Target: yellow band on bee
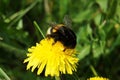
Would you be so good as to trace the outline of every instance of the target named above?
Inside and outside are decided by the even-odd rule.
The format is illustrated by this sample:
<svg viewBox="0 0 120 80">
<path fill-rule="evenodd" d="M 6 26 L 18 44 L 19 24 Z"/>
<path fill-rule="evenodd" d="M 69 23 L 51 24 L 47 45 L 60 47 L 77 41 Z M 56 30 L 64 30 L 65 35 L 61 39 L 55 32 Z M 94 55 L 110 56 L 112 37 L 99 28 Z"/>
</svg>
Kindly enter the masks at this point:
<svg viewBox="0 0 120 80">
<path fill-rule="evenodd" d="M 61 27 L 65 25 L 63 24 L 59 24 L 57 25 L 56 25 L 52 31 L 53 32 L 57 32 L 57 30 Z"/>
</svg>

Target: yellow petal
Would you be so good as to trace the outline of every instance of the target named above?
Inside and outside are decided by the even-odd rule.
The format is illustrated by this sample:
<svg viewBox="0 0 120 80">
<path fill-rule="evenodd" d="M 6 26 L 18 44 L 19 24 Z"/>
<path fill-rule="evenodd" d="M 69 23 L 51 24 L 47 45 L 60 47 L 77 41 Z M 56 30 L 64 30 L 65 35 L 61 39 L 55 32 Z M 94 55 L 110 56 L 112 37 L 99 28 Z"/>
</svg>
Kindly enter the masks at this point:
<svg viewBox="0 0 120 80">
<path fill-rule="evenodd" d="M 60 72 L 62 74 L 72 74 L 74 70 L 75 71 L 76 71 L 78 60 L 78 59 L 75 54 L 75 49 L 67 49 L 64 51 L 63 51 L 65 48 L 62 43 L 58 41 L 55 43 L 53 39 L 51 37 L 50 39 L 46 38 L 42 40 L 41 39 L 40 43 L 37 43 L 36 46 L 34 46 L 28 49 L 28 52 L 27 57 L 24 61 L 24 63 L 28 62 L 27 66 L 27 70 L 31 68 L 32 73 L 36 67 L 37 68 L 38 68 L 37 74 L 40 75 L 42 72 L 44 68 L 45 70 L 45 76 L 49 76 L 47 75 L 54 76 L 60 76 Z"/>
</svg>

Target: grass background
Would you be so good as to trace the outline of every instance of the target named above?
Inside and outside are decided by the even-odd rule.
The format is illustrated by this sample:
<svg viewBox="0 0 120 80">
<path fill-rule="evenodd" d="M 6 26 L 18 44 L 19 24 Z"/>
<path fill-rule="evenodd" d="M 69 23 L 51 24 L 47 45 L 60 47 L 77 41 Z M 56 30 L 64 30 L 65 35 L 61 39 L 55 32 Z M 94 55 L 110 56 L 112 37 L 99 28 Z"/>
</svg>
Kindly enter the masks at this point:
<svg viewBox="0 0 120 80">
<path fill-rule="evenodd" d="M 37 76 L 35 71 L 34 73 L 33 73 L 29 71 L 26 71 L 26 64 L 23 64 L 23 61 L 26 57 L 27 49 L 38 42 L 43 38 L 36 27 L 34 26 L 33 21 L 36 21 L 42 30 L 45 35 L 49 26 L 47 24 L 48 22 L 52 22 L 63 23 L 63 19 L 65 15 L 69 15 L 69 16 L 72 20 L 72 28 L 75 33 L 77 36 L 77 47 L 76 47 L 78 55 L 79 61 L 77 72 L 76 73 L 75 71 L 73 75 L 63 75 L 63 80 L 85 80 L 90 77 L 93 76 L 97 75 L 109 78 L 111 80 L 120 80 L 120 26 L 120 0 L 75 0 L 77 1 L 71 0 L 13 0 L 0 0 L 0 79 L 3 80 L 10 80 L 8 79 L 15 80 L 54 80 L 54 78 L 48 77 L 44 77 L 44 74 Z M 7 75 L 8 77 L 5 76 Z"/>
</svg>

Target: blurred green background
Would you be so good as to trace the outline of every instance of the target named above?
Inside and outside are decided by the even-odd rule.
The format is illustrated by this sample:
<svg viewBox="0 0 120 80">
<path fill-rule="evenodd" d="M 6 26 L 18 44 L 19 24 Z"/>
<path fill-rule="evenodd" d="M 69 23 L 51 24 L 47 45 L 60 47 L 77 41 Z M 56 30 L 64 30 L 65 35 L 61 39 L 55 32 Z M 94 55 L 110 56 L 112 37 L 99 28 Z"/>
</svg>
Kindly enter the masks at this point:
<svg viewBox="0 0 120 80">
<path fill-rule="evenodd" d="M 69 15 L 69 16 L 72 20 L 72 28 L 75 33 L 77 36 L 77 47 L 76 47 L 78 55 L 79 60 L 79 64 L 76 73 L 75 71 L 73 75 L 63 75 L 63 80 L 85 80 L 90 77 L 97 75 L 109 78 L 111 80 L 120 80 L 120 0 L 75 0 L 77 1 L 71 0 L 0 0 L 0 80 L 9 80 L 9 78 L 12 80 L 54 80 L 54 78 L 48 77 L 44 77 L 44 74 L 37 76 L 35 71 L 34 73 L 31 72 L 26 70 L 26 64 L 23 64 L 23 61 L 26 57 L 27 49 L 38 42 L 43 38 L 36 27 L 34 26 L 33 21 L 36 21 L 42 30 L 45 35 L 47 33 L 46 32 L 49 26 L 48 26 L 47 22 L 52 22 L 63 23 L 63 19 L 65 15 Z"/>
</svg>

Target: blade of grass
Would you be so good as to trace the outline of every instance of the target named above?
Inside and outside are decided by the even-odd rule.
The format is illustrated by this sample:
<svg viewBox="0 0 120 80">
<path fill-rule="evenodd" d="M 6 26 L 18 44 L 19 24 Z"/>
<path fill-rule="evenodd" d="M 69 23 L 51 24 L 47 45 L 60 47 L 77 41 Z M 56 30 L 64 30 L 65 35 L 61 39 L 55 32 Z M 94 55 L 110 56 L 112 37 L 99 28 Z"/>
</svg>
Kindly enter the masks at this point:
<svg viewBox="0 0 120 80">
<path fill-rule="evenodd" d="M 42 31 L 36 21 L 32 22 L 34 23 L 35 27 L 37 27 L 37 28 L 43 37 L 44 39 L 45 37 Z"/>
<path fill-rule="evenodd" d="M 15 18 L 17 19 L 15 19 L 9 24 L 8 28 L 9 28 L 13 25 L 20 19 L 29 11 L 41 0 L 35 0 L 30 6 L 25 9 L 18 12 L 18 16 Z M 16 15 L 17 15 L 17 14 L 16 13 Z"/>
<path fill-rule="evenodd" d="M 19 58 L 23 59 L 25 56 L 26 55 L 22 53 L 26 53 L 26 50 L 20 49 L 14 46 L 8 44 L 4 42 L 0 41 L 0 48 L 2 48 L 9 52 L 13 53 L 14 54 Z"/>
<path fill-rule="evenodd" d="M 0 74 L 4 76 L 3 77 L 6 79 L 4 80 L 11 80 L 5 72 L 0 68 Z"/>
</svg>

